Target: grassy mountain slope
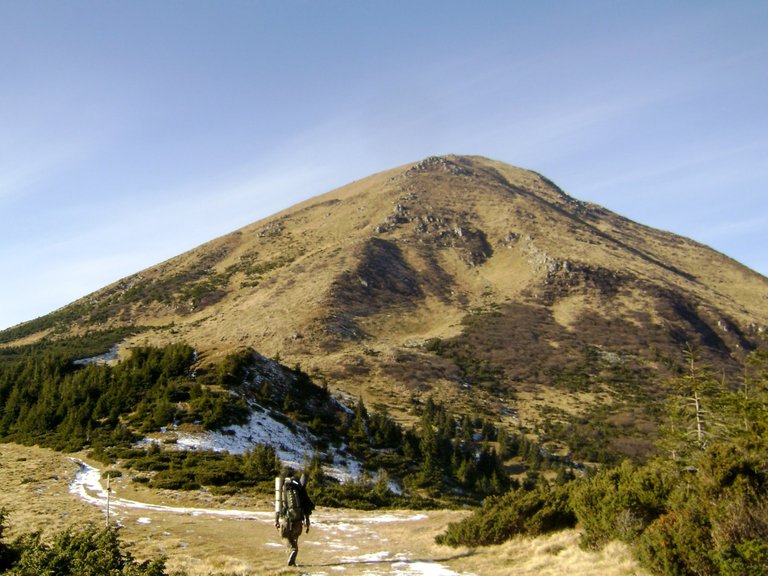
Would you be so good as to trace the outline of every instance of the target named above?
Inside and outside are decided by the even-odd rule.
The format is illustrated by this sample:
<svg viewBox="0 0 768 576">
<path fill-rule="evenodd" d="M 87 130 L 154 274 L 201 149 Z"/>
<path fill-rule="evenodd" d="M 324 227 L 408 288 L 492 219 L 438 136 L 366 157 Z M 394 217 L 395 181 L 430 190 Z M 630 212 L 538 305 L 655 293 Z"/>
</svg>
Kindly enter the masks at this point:
<svg viewBox="0 0 768 576">
<path fill-rule="evenodd" d="M 757 346 L 768 322 L 768 279 L 697 242 L 635 223 L 600 207 L 573 199 L 541 175 L 480 157 L 438 156 L 374 175 L 295 206 L 109 286 L 43 318 L 0 333 L 0 343 L 13 344 L 113 327 L 137 326 L 139 333 L 122 344 L 189 342 L 206 362 L 245 346 L 303 369 L 332 390 L 364 397 L 367 404 L 385 406 L 394 417 L 407 422 L 411 400 L 431 395 L 461 411 L 479 414 L 541 435 L 557 450 L 565 438 L 600 436 L 603 447 L 630 455 L 646 451 L 658 417 L 656 401 L 667 376 L 673 373 L 687 342 L 699 347 L 706 362 L 727 373 L 737 372 L 744 353 Z M 596 421 L 610 430 L 596 430 Z"/>
</svg>

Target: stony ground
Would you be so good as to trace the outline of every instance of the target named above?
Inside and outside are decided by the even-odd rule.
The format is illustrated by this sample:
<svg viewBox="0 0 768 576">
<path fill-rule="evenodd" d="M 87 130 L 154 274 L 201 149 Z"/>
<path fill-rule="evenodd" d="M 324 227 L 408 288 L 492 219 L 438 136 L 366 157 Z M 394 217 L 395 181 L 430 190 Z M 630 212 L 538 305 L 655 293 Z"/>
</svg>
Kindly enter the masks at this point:
<svg viewBox="0 0 768 576">
<path fill-rule="evenodd" d="M 302 537 L 298 569 L 285 568 L 287 552 L 274 527 L 269 499 L 215 497 L 205 492 L 184 493 L 151 491 L 118 478 L 113 482 L 110 497 L 110 522 L 121 526 L 121 536 L 135 557 L 146 558 L 165 554 L 169 571 L 184 570 L 191 576 L 214 574 L 248 576 L 303 574 L 314 576 L 366 576 L 389 575 L 440 576 L 563 575 L 644 576 L 624 546 L 613 545 L 598 553 L 586 553 L 577 547 L 578 533 L 569 531 L 538 539 L 519 539 L 500 546 L 470 550 L 436 546 L 434 539 L 450 521 L 460 520 L 467 512 L 451 511 L 383 511 L 367 512 L 318 508 L 311 531 Z M 9 510 L 9 536 L 33 530 L 47 532 L 87 523 L 106 524 L 106 491 L 97 471 L 80 459 L 83 455 L 65 455 L 39 448 L 0 444 L 0 506 Z"/>
</svg>

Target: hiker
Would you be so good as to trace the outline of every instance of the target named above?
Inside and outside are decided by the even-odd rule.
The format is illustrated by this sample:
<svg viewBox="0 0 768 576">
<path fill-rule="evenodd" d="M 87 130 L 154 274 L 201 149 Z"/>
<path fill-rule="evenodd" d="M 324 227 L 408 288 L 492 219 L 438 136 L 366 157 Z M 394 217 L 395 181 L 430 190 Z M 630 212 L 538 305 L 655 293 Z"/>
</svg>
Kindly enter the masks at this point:
<svg viewBox="0 0 768 576">
<path fill-rule="evenodd" d="M 277 477 L 276 482 L 276 489 L 275 510 L 276 514 L 275 527 L 280 533 L 282 538 L 286 539 L 291 550 L 288 560 L 288 566 L 295 566 L 298 552 L 298 540 L 304 527 L 308 534 L 310 527 L 310 516 L 314 508 L 313 504 L 306 491 L 306 474 L 298 480 L 289 475 L 284 479 Z"/>
</svg>

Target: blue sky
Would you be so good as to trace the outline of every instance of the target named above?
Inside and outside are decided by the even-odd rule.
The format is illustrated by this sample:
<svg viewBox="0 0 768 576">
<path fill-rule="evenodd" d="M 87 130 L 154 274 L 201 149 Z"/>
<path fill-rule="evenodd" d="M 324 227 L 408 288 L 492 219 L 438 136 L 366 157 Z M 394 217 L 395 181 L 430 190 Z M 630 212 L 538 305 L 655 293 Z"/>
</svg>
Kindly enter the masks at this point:
<svg viewBox="0 0 768 576">
<path fill-rule="evenodd" d="M 574 197 L 599 204 L 639 222 L 694 238 L 768 276 L 768 1 L 516 1 L 130 0 L 1 0 L 0 9 L 0 329 L 40 316 L 121 278 L 306 199 L 372 173 L 435 154 L 456 153 L 482 155 L 541 172 Z"/>
</svg>

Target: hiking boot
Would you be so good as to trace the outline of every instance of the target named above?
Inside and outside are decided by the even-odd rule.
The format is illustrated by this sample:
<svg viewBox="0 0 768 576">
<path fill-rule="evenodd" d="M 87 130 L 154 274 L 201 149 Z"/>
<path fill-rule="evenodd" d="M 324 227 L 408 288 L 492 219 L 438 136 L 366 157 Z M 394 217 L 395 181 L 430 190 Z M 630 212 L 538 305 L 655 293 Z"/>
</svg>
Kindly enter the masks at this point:
<svg viewBox="0 0 768 576">
<path fill-rule="evenodd" d="M 294 550 L 290 553 L 288 560 L 288 565 L 291 566 L 295 566 L 296 564 L 296 560 L 297 552 L 298 551 Z"/>
</svg>

